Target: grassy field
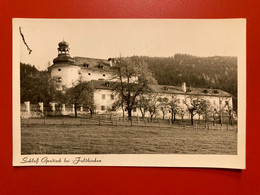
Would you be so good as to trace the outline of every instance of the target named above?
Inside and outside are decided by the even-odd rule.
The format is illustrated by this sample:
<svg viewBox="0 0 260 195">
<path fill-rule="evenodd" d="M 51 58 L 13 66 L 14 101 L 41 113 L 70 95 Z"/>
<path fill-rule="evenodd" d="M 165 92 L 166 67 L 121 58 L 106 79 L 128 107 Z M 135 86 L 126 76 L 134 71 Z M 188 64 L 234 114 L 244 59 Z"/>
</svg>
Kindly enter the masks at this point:
<svg viewBox="0 0 260 195">
<path fill-rule="evenodd" d="M 42 124 L 42 119 L 39 124 L 33 120 L 31 122 L 23 123 L 21 128 L 22 154 L 157 154 L 233 154 L 233 155 L 237 154 L 237 134 L 234 129 L 218 128 L 214 130 L 200 129 L 201 128 L 196 129 L 192 127 L 188 128 L 188 125 L 185 129 L 181 126 L 176 125 L 170 128 L 162 127 L 158 127 L 156 123 L 153 127 L 135 126 L 117 126 L 113 125 L 101 126 L 93 124 L 94 125 L 87 125 L 79 119 L 77 121 L 73 119 L 74 123 L 64 124 L 62 120 L 51 123 L 46 121 L 46 124 Z"/>
</svg>

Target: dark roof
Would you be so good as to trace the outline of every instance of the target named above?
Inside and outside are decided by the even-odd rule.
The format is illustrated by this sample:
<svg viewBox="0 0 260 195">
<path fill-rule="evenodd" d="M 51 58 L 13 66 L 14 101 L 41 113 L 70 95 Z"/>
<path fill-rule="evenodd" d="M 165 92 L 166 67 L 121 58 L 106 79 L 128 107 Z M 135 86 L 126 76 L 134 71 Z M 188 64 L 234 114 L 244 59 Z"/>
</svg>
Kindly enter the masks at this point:
<svg viewBox="0 0 260 195">
<path fill-rule="evenodd" d="M 111 90 L 115 89 L 116 83 L 117 82 L 112 82 L 104 80 L 92 80 L 90 81 L 92 85 L 94 88 L 95 89 L 102 89 Z"/>
<path fill-rule="evenodd" d="M 54 64 L 53 65 L 60 63 L 63 63 L 74 64 L 74 59 L 72 57 L 71 58 L 69 54 L 65 53 L 62 53 L 58 54 L 58 55 L 53 61 Z"/>
<path fill-rule="evenodd" d="M 199 88 L 191 88 L 187 87 L 187 89 L 186 93 L 181 89 L 183 88 L 179 86 L 159 85 L 149 85 L 153 92 L 157 93 L 174 94 L 198 95 L 203 96 L 216 96 L 227 97 L 231 97 L 231 94 L 219 89 L 215 89 Z M 113 90 L 115 88 L 116 82 L 111 82 L 103 80 L 92 80 L 91 82 L 94 88 L 97 89 Z"/>
<path fill-rule="evenodd" d="M 93 71 L 108 72 L 112 72 L 114 71 L 113 67 L 110 66 L 110 62 L 107 60 L 103 59 L 99 59 L 82 57 L 71 57 L 67 54 L 62 54 L 64 53 L 60 54 L 53 60 L 54 64 L 48 68 L 51 68 L 59 66 L 59 67 L 62 66 L 72 65 L 80 67 L 82 71 L 86 70 L 87 71 L 91 70 Z"/>
<path fill-rule="evenodd" d="M 61 46 L 69 46 L 69 44 L 65 41 L 61 41 L 61 43 L 60 41 L 58 45 Z"/>
<path fill-rule="evenodd" d="M 151 90 L 158 93 L 176 94 L 196 95 L 211 96 L 220 96 L 224 97 L 224 96 L 228 97 L 232 96 L 229 93 L 219 89 L 200 88 L 198 88 L 186 87 L 186 94 L 183 90 L 181 86 L 160 85 L 159 85 L 150 85 Z"/>
<path fill-rule="evenodd" d="M 85 57 L 76 57 L 72 58 L 74 59 L 76 65 L 81 67 L 82 70 L 87 69 L 85 70 L 101 71 L 105 71 L 109 72 L 114 70 L 113 69 L 110 65 L 110 62 L 108 60 L 104 59 L 87 58 Z"/>
</svg>

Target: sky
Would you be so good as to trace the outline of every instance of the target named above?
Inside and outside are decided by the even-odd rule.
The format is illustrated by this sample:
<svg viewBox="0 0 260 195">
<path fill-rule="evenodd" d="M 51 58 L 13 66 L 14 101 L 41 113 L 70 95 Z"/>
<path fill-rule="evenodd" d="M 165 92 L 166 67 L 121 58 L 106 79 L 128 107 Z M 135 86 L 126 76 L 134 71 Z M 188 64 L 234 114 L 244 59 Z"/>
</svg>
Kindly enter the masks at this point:
<svg viewBox="0 0 260 195">
<path fill-rule="evenodd" d="M 60 41 L 64 40 L 69 43 L 71 57 L 77 56 L 106 59 L 121 56 L 123 57 L 135 55 L 165 57 L 173 56 L 177 53 L 189 54 L 197 56 L 237 56 L 241 54 L 242 49 L 242 45 L 245 41 L 245 20 L 236 20 L 228 19 L 209 20 L 194 19 L 192 20 L 156 19 L 68 19 L 17 19 L 13 22 L 18 22 L 27 43 L 33 52 L 29 55 L 25 45 L 24 45 L 21 37 L 15 45 L 20 46 L 20 61 L 34 65 L 40 70 L 45 70 L 52 61 L 58 54 L 57 48 Z M 19 33 L 19 28 L 14 28 L 14 33 Z"/>
</svg>

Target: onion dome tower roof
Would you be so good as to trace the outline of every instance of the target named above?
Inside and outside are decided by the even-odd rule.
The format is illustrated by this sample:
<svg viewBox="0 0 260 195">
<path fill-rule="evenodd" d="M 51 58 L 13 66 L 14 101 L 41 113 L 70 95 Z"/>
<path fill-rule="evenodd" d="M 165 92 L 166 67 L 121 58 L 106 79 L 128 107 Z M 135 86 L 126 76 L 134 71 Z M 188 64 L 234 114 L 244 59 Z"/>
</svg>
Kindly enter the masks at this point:
<svg viewBox="0 0 260 195">
<path fill-rule="evenodd" d="M 58 46 L 60 47 L 61 46 L 69 46 L 69 45 L 66 41 L 62 40 L 64 41 L 59 42 Z"/>
<path fill-rule="evenodd" d="M 70 57 L 69 50 L 69 44 L 65 41 L 64 40 L 58 43 L 59 48 L 58 46 L 58 56 L 52 61 L 55 63 L 66 63 L 73 64 L 74 62 L 73 58 Z"/>
</svg>

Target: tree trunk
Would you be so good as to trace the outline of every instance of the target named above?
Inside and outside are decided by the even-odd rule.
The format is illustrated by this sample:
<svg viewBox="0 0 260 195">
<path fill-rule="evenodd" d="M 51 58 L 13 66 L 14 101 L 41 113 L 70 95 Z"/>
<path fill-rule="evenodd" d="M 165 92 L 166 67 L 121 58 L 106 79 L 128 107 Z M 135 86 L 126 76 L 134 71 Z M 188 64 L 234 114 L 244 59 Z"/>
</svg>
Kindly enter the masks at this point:
<svg viewBox="0 0 260 195">
<path fill-rule="evenodd" d="M 74 107 L 75 114 L 75 118 L 77 118 L 77 104 L 75 104 Z"/>
<path fill-rule="evenodd" d="M 194 123 L 193 118 L 193 113 L 191 113 L 190 117 L 191 115 L 191 125 L 195 124 Z"/>
<path fill-rule="evenodd" d="M 142 108 L 139 108 L 141 112 L 142 118 L 144 118 L 145 114 L 145 109 L 143 112 Z"/>
<path fill-rule="evenodd" d="M 125 107 L 121 106 L 123 117 L 123 122 L 125 117 L 124 114 L 124 108 Z"/>
<path fill-rule="evenodd" d="M 198 122 L 200 125 L 200 115 L 201 117 L 200 113 L 199 116 Z"/>
<path fill-rule="evenodd" d="M 130 108 L 126 109 L 128 110 L 128 118 L 131 122 L 132 118 L 132 114 L 131 116 L 132 112 L 131 113 L 132 109 Z"/>
<path fill-rule="evenodd" d="M 173 114 L 174 116 L 173 109 L 171 109 L 171 121 L 173 125 L 174 120 L 173 122 L 173 116 L 174 118 Z"/>
<path fill-rule="evenodd" d="M 222 114 L 220 112 L 219 117 L 219 125 L 220 123 L 222 127 Z"/>
<path fill-rule="evenodd" d="M 176 113 L 174 111 L 174 121 L 176 121 Z"/>
<path fill-rule="evenodd" d="M 90 117 L 91 119 L 93 115 L 93 111 L 91 107 L 90 109 Z"/>
</svg>

